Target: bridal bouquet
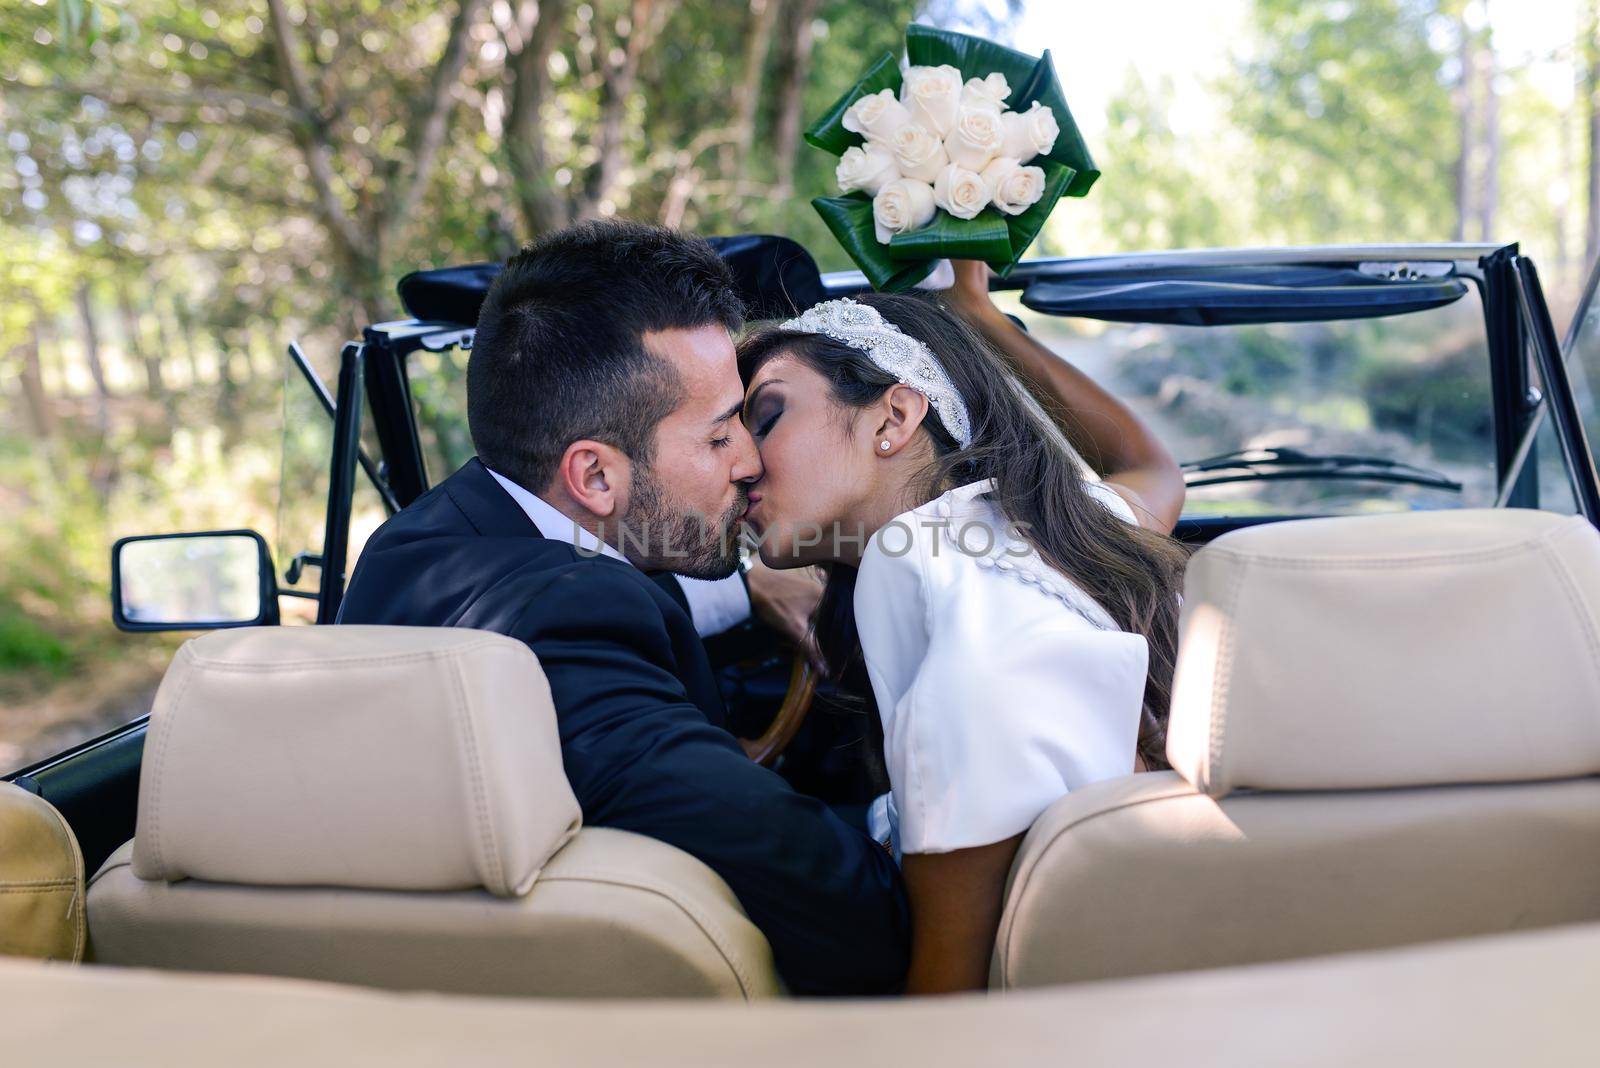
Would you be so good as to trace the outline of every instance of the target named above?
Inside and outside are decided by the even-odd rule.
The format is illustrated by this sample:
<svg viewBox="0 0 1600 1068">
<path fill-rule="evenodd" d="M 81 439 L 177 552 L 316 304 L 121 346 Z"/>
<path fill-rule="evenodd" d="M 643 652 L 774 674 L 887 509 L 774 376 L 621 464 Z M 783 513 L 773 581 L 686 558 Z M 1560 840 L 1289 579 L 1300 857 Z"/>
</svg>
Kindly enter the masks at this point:
<svg viewBox="0 0 1600 1068">
<path fill-rule="evenodd" d="M 905 63 L 887 53 L 805 133 L 809 144 L 840 157 L 835 174 L 844 195 L 812 200 L 817 212 L 876 289 L 889 291 L 907 290 L 926 277 L 943 257 L 982 259 L 1004 276 L 1017 263 L 1062 195 L 1084 196 L 1099 175 L 1068 110 L 1048 50 L 1038 59 L 975 37 L 912 24 L 906 32 Z"/>
</svg>

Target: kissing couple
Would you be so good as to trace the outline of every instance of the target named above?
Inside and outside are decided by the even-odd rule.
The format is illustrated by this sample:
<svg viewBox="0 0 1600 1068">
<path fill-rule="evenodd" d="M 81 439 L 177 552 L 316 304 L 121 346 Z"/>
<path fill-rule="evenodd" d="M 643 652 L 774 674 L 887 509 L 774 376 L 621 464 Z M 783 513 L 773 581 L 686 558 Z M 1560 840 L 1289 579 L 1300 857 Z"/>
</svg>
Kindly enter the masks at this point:
<svg viewBox="0 0 1600 1068">
<path fill-rule="evenodd" d="M 467 372 L 467 418 L 477 457 L 386 522 L 365 545 L 338 622 L 482 628 L 523 640 L 537 656 L 554 698 L 565 769 L 587 824 L 638 832 L 687 851 L 716 871 L 767 938 L 787 988 L 799 994 L 927 993 L 985 987 L 1010 864 L 1025 831 L 1048 806 L 1086 783 L 1163 766 L 1185 549 L 1170 536 L 1185 497 L 1180 468 L 1129 408 L 1020 329 L 989 300 L 987 266 L 957 262 L 949 290 L 828 300 L 787 321 L 746 327 L 732 272 L 705 240 L 643 224 L 598 220 L 550 234 L 509 259 L 483 301 Z M 839 691 L 864 703 L 890 788 L 870 809 L 867 834 L 751 758 L 724 726 L 723 700 L 701 639 L 749 616 L 752 609 L 807 643 Z M 743 573 L 735 534 L 742 526 L 758 541 L 760 564 Z M 644 537 L 601 537 L 625 527 Z"/>
</svg>

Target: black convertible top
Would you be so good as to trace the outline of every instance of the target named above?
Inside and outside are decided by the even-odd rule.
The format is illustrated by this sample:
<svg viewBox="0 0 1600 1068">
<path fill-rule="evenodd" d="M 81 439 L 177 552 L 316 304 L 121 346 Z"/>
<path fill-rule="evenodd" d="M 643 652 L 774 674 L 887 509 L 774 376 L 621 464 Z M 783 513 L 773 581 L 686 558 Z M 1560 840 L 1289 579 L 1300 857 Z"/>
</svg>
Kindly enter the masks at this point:
<svg viewBox="0 0 1600 1068">
<path fill-rule="evenodd" d="M 1448 305 L 1466 295 L 1467 283 L 1457 276 L 1388 278 L 1348 265 L 1270 265 L 1187 267 L 1173 264 L 1145 270 L 1118 269 L 1098 275 L 1079 274 L 1066 278 L 1041 278 L 1028 284 L 1021 301 L 1036 312 L 1113 321 L 1204 326 L 1342 320 L 1399 315 Z"/>
<path fill-rule="evenodd" d="M 827 297 L 819 271 L 810 253 L 792 239 L 774 235 L 742 235 L 707 239 L 732 268 L 750 320 L 787 319 Z M 485 294 L 502 267 L 500 263 L 474 263 L 409 273 L 398 282 L 398 293 L 405 310 L 418 320 L 474 326 Z"/>
</svg>

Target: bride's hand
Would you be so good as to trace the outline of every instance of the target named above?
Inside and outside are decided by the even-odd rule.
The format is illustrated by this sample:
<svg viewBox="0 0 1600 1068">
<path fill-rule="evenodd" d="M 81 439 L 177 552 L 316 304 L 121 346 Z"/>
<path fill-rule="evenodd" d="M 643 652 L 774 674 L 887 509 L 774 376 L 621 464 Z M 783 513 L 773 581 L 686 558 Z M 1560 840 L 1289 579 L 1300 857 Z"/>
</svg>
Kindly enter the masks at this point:
<svg viewBox="0 0 1600 1068">
<path fill-rule="evenodd" d="M 951 263 L 955 278 L 954 284 L 944 292 L 944 298 L 951 308 L 974 325 L 980 327 L 1003 318 L 1003 314 L 992 301 L 989 290 L 989 282 L 993 272 L 984 261 L 952 259 Z"/>
</svg>

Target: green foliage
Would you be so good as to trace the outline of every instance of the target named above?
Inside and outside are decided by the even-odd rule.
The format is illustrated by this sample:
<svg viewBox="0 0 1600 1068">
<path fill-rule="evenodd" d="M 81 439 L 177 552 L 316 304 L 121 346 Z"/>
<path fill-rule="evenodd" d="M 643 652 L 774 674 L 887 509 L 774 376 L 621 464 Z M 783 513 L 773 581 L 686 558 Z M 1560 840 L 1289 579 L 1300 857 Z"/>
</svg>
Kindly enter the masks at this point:
<svg viewBox="0 0 1600 1068">
<path fill-rule="evenodd" d="M 0 672 L 40 671 L 57 678 L 66 675 L 72 667 L 74 659 L 66 643 L 39 623 L 12 607 L 0 603 Z"/>
<path fill-rule="evenodd" d="M 1460 143 L 1446 70 L 1452 34 L 1437 0 L 1256 0 L 1253 7 L 1254 48 L 1225 84 L 1234 122 L 1252 137 L 1256 151 L 1245 159 L 1254 232 L 1267 241 L 1380 241 L 1441 240 L 1451 233 L 1455 215 L 1451 172 Z"/>
<path fill-rule="evenodd" d="M 1492 437 L 1493 423 L 1481 353 L 1470 349 L 1459 349 L 1427 363 L 1392 363 L 1375 365 L 1361 378 L 1360 387 L 1366 398 L 1375 425 L 1416 439 L 1431 440 L 1435 454 L 1453 458 L 1474 458 L 1477 444 Z"/>
<path fill-rule="evenodd" d="M 1170 375 L 1181 375 L 1212 381 L 1233 395 L 1268 398 L 1281 394 L 1286 387 L 1306 373 L 1305 349 L 1310 331 L 1306 327 L 1252 326 L 1219 329 L 1195 328 L 1170 330 L 1161 335 L 1159 343 L 1135 354 L 1125 375 L 1130 382 L 1152 392 Z"/>
<path fill-rule="evenodd" d="M 1236 240 L 1239 225 L 1225 213 L 1241 199 L 1225 196 L 1227 176 L 1217 170 L 1218 156 L 1184 140 L 1174 132 L 1167 117 L 1174 100 L 1170 82 L 1151 88 L 1131 71 L 1122 91 L 1108 103 L 1104 155 L 1113 176 L 1101 185 L 1094 199 L 1104 225 L 1121 249 L 1149 249 L 1222 246 Z"/>
</svg>

